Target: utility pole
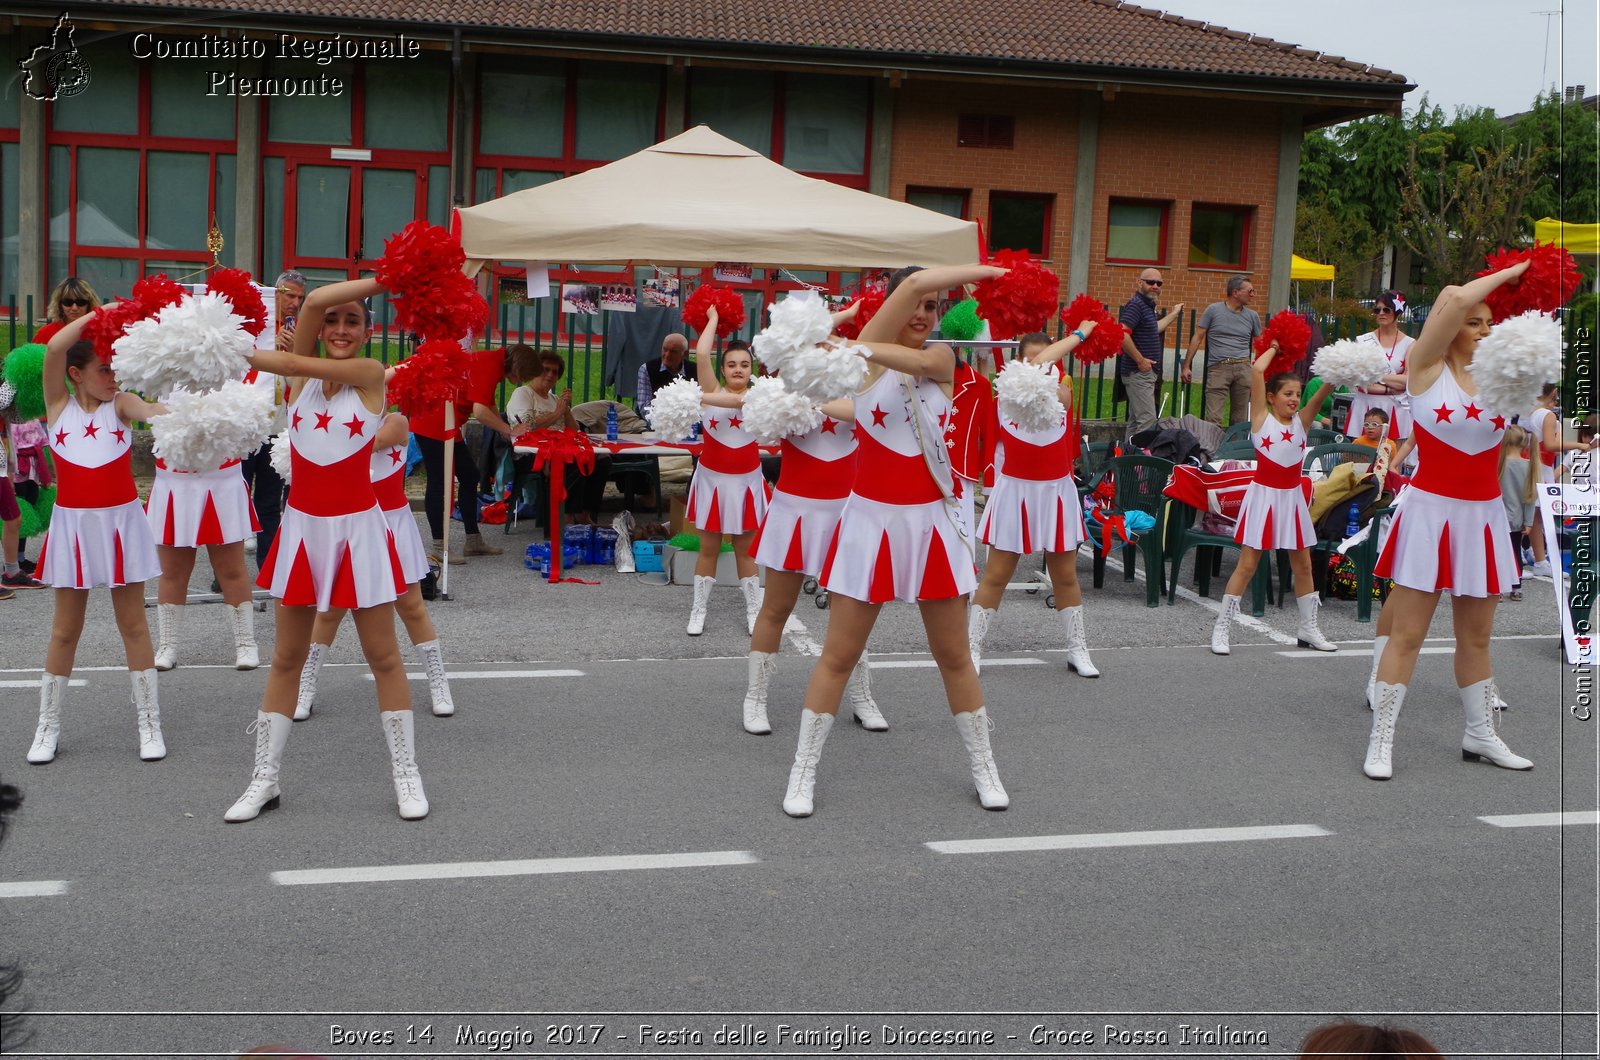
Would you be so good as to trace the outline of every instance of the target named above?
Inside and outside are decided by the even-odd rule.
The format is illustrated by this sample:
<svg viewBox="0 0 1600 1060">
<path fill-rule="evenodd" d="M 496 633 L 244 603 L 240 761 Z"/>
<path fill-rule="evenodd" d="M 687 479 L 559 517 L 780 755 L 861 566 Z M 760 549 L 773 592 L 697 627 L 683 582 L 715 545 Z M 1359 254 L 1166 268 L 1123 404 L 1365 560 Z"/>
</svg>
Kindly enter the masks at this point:
<svg viewBox="0 0 1600 1060">
<path fill-rule="evenodd" d="M 1543 16 L 1546 20 L 1546 35 L 1542 63 L 1540 84 L 1538 92 L 1540 96 L 1548 84 L 1547 75 L 1551 24 L 1553 19 L 1560 18 L 1563 13 L 1560 9 L 1531 12 L 1537 16 Z"/>
</svg>

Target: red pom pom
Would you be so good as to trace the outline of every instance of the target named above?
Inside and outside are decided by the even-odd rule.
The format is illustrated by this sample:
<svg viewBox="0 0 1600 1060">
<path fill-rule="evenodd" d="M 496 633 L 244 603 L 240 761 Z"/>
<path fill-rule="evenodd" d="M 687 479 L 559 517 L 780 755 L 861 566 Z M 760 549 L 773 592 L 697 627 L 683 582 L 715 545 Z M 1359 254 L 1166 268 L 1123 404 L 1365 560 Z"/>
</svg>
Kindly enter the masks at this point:
<svg viewBox="0 0 1600 1060">
<path fill-rule="evenodd" d="M 233 312 L 244 319 L 243 329 L 253 337 L 258 337 L 265 328 L 267 315 L 264 302 L 249 273 L 239 269 L 225 268 L 215 271 L 207 280 L 206 289 L 227 299 L 233 307 Z"/>
<path fill-rule="evenodd" d="M 1501 248 L 1486 257 L 1487 267 L 1476 275 L 1485 276 L 1527 260 L 1531 263 L 1519 280 L 1501 286 L 1486 297 L 1496 323 L 1529 311 L 1552 313 L 1573 297 L 1581 281 L 1576 261 L 1566 249 L 1557 245 L 1536 243 L 1533 247 L 1521 250 Z"/>
<path fill-rule="evenodd" d="M 390 292 L 399 328 L 417 333 L 425 342 L 437 339 L 461 341 L 468 333 L 481 333 L 488 321 L 488 307 L 473 281 L 460 271 L 466 259 L 459 241 L 443 228 L 415 220 L 385 241 L 384 254 L 378 265 L 376 280 Z"/>
<path fill-rule="evenodd" d="M 714 306 L 719 314 L 716 333 L 719 338 L 725 338 L 739 331 L 744 325 L 746 316 L 743 299 L 733 290 L 712 284 L 707 284 L 699 287 L 689 296 L 684 305 L 682 316 L 683 322 L 698 333 L 707 327 L 710 308 Z"/>
<path fill-rule="evenodd" d="M 1072 352 L 1072 357 L 1079 362 L 1093 364 L 1103 362 L 1121 351 L 1126 328 L 1118 320 L 1112 317 L 1100 301 L 1086 293 L 1078 296 L 1062 310 L 1060 317 L 1068 330 L 1075 330 L 1088 320 L 1095 323 L 1094 329 Z"/>
<path fill-rule="evenodd" d="M 1059 281 L 1055 274 L 1034 260 L 1027 252 L 1001 249 L 993 253 L 988 264 L 1008 269 L 1007 275 L 978 283 L 973 290 L 979 305 L 978 314 L 990 324 L 991 338 L 1007 339 L 1042 328 L 1059 303 Z"/>
<path fill-rule="evenodd" d="M 134 323 L 152 316 L 168 305 L 174 304 L 182 300 L 187 292 L 163 273 L 138 280 L 133 286 L 130 297 L 100 308 L 84 326 L 82 333 L 84 339 L 92 344 L 94 351 L 103 361 L 110 363 L 114 355 L 113 343 Z"/>
<path fill-rule="evenodd" d="M 859 306 L 853 319 L 839 323 L 837 327 L 838 333 L 847 339 L 858 339 L 863 328 L 882 307 L 886 297 L 885 290 L 882 286 L 873 285 L 863 289 L 850 305 Z"/>
<path fill-rule="evenodd" d="M 131 299 L 141 307 L 143 317 L 153 316 L 161 309 L 181 301 L 187 293 L 185 289 L 170 279 L 164 273 L 139 279 L 132 287 Z"/>
<path fill-rule="evenodd" d="M 460 343 L 454 340 L 434 339 L 422 343 L 404 360 L 398 364 L 387 386 L 387 399 L 409 417 L 432 411 L 444 404 L 455 400 L 467 382 L 467 362 Z"/>
<path fill-rule="evenodd" d="M 1286 308 L 1273 316 L 1255 341 L 1254 348 L 1257 354 L 1265 353 L 1275 339 L 1279 345 L 1279 351 L 1268 366 L 1266 375 L 1269 379 L 1276 374 L 1293 371 L 1304 358 L 1311 338 L 1311 326 L 1298 314 Z"/>
</svg>

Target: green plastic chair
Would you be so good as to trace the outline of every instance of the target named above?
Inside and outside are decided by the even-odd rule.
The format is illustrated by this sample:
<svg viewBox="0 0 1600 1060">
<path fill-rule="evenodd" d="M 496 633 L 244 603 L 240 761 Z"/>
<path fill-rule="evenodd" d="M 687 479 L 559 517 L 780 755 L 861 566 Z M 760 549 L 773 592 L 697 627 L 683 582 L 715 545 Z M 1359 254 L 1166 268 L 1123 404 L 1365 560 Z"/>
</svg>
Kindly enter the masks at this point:
<svg viewBox="0 0 1600 1060">
<path fill-rule="evenodd" d="M 1248 439 L 1250 431 L 1250 422 L 1246 420 L 1231 425 L 1223 431 L 1219 446 L 1240 439 Z"/>
<path fill-rule="evenodd" d="M 1308 431 L 1308 441 L 1311 446 L 1318 446 L 1326 444 L 1340 443 L 1345 440 L 1344 436 L 1336 431 L 1324 428 L 1313 428 Z"/>
<path fill-rule="evenodd" d="M 1163 493 L 1172 472 L 1172 462 L 1142 454 L 1133 454 L 1111 458 L 1107 463 L 1106 473 L 1113 476 L 1114 495 L 1112 505 L 1116 512 L 1143 511 L 1155 518 L 1155 526 L 1136 541 L 1121 546 L 1125 581 L 1135 580 L 1135 556 L 1143 554 L 1147 585 L 1147 607 L 1159 607 L 1165 571 L 1167 497 Z M 1093 587 L 1103 588 L 1106 558 L 1100 538 L 1090 541 L 1093 549 Z"/>
<path fill-rule="evenodd" d="M 1258 455 L 1253 443 L 1246 439 L 1232 439 L 1221 444 L 1216 452 L 1212 456 L 1212 461 L 1229 460 L 1250 460 L 1257 459 Z"/>
<path fill-rule="evenodd" d="M 1316 445 L 1310 448 L 1303 459 L 1302 466 L 1304 474 L 1311 475 L 1315 469 L 1320 469 L 1325 476 L 1337 464 L 1349 461 L 1356 461 L 1371 464 L 1377 456 L 1376 450 L 1372 447 L 1358 445 L 1353 443 L 1341 441 Z"/>
<path fill-rule="evenodd" d="M 1078 458 L 1078 473 L 1084 481 L 1097 481 L 1104 473 L 1115 442 L 1089 442 L 1082 449 Z"/>
<path fill-rule="evenodd" d="M 1209 597 L 1211 580 L 1214 569 L 1219 563 L 1222 548 L 1240 549 L 1232 536 L 1205 532 L 1194 528 L 1199 512 L 1186 504 L 1173 503 L 1169 516 L 1174 544 L 1170 561 L 1170 578 L 1167 590 L 1167 604 L 1173 605 L 1184 554 L 1191 549 L 1197 549 L 1195 564 L 1197 590 L 1201 596 Z M 1260 562 L 1251 580 L 1251 613 L 1258 618 L 1264 614 L 1267 600 L 1271 593 L 1271 561 Z"/>
</svg>

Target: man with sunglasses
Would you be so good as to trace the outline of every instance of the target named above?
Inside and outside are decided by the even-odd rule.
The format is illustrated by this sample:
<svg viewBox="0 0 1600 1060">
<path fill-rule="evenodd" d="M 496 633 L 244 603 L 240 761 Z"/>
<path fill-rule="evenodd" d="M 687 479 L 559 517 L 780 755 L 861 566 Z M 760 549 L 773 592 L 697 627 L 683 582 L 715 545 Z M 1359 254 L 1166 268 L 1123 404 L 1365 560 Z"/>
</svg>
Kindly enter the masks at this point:
<svg viewBox="0 0 1600 1060">
<path fill-rule="evenodd" d="M 1141 272 L 1133 294 L 1120 310 L 1119 319 L 1126 329 L 1122 350 L 1117 357 L 1117 372 L 1128 398 L 1128 430 L 1131 435 L 1154 423 L 1157 417 L 1156 395 L 1160 388 L 1164 357 L 1162 336 L 1184 307 L 1182 303 L 1176 305 L 1163 317 L 1158 317 L 1155 307 L 1164 281 L 1159 270 L 1149 267 Z"/>
<path fill-rule="evenodd" d="M 1253 342 L 1263 331 L 1262 319 L 1251 306 L 1255 292 L 1254 284 L 1248 277 L 1241 274 L 1228 277 L 1225 286 L 1225 300 L 1210 304 L 1200 317 L 1181 375 L 1184 384 L 1191 383 L 1195 356 L 1201 349 L 1206 350 L 1205 419 L 1222 428 L 1224 403 L 1228 405 L 1228 425 L 1249 420 L 1253 351 Z"/>
</svg>

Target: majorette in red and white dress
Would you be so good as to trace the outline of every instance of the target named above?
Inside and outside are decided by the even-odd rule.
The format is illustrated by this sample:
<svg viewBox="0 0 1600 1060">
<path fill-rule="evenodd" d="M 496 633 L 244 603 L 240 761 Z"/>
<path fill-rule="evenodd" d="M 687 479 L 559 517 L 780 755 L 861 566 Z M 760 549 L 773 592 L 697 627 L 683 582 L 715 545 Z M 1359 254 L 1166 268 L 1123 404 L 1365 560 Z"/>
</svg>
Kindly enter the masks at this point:
<svg viewBox="0 0 1600 1060">
<path fill-rule="evenodd" d="M 979 532 L 980 539 L 991 547 L 1021 555 L 1039 551 L 1062 553 L 1075 551 L 1086 537 L 1081 504 L 1071 475 L 1077 447 L 1065 413 L 1060 423 L 1044 431 L 1026 430 L 1014 422 L 998 420 L 994 462 L 995 480 L 987 502 Z M 1062 369 L 1058 362 L 1054 367 L 1059 379 Z"/>
<path fill-rule="evenodd" d="M 953 507 L 928 468 L 913 409 L 908 402 L 901 373 L 889 370 L 854 398 L 858 449 L 856 479 L 825 559 L 821 581 L 828 591 L 866 602 L 934 600 L 963 596 L 976 588 L 976 574 L 970 543 L 961 537 Z M 952 412 L 950 400 L 934 381 L 919 379 L 910 382 L 942 432 Z M 947 458 L 942 433 L 930 443 L 941 458 Z"/>
<path fill-rule="evenodd" d="M 288 433 L 291 441 L 292 485 L 276 539 L 256 581 L 287 606 L 362 608 L 393 602 L 407 587 L 390 528 L 377 502 L 371 481 L 372 441 L 382 417 L 365 409 L 357 390 L 343 386 L 328 400 L 321 381 L 308 379 L 290 409 Z"/>
<path fill-rule="evenodd" d="M 686 517 L 699 530 L 715 533 L 737 535 L 758 530 L 766 510 L 770 491 L 761 470 L 759 450 L 755 438 L 743 430 L 740 410 L 702 405 L 703 443 L 698 465 L 689 488 Z"/>
<path fill-rule="evenodd" d="M 420 582 L 429 572 L 429 564 L 420 533 L 405 490 L 407 446 L 400 445 L 373 449 L 370 467 L 370 475 L 377 501 L 391 532 L 407 585 Z"/>
<path fill-rule="evenodd" d="M 159 545 L 184 548 L 240 542 L 257 533 L 260 529 L 243 476 L 241 459 L 232 459 L 214 469 L 199 471 L 172 467 L 161 457 L 156 458 L 156 476 L 146 507 L 152 530 Z"/>
<path fill-rule="evenodd" d="M 819 575 L 842 510 L 854 482 L 857 444 L 852 425 L 826 416 L 820 424 L 807 433 L 783 438 L 781 472 L 750 554 L 760 564 L 772 570 Z"/>
<path fill-rule="evenodd" d="M 1296 414 L 1287 422 L 1280 421 L 1269 411 L 1266 416 L 1261 431 L 1250 434 L 1256 453 L 1255 477 L 1247 490 L 1239 512 L 1234 538 L 1241 545 L 1260 550 L 1306 548 L 1315 543 L 1316 535 L 1302 481 L 1302 465 L 1306 451 L 1306 436 L 1300 419 Z"/>
<path fill-rule="evenodd" d="M 131 467 L 132 432 L 117 416 L 114 400 L 100 403 L 93 413 L 86 412 L 76 399 L 69 399 L 59 418 L 48 425 L 47 443 L 55 456 L 59 492 L 37 566 L 36 577 L 55 588 L 81 589 L 139 583 L 159 576 L 160 568 L 150 527 L 139 499 Z"/>
<path fill-rule="evenodd" d="M 1538 482 L 1547 483 L 1556 481 L 1555 468 L 1559 453 L 1543 446 L 1543 430 L 1546 419 L 1555 415 L 1552 409 L 1539 406 L 1534 409 L 1528 418 L 1527 428 L 1540 443 L 1539 455 Z"/>
<path fill-rule="evenodd" d="M 1417 474 L 1402 495 L 1382 546 L 1374 573 L 1404 586 L 1426 592 L 1448 591 L 1455 596 L 1492 597 L 1516 584 L 1517 576 L 1509 540 L 1509 526 L 1500 494 L 1497 469 L 1498 448 L 1508 419 L 1485 409 L 1475 395 L 1465 394 L 1446 363 L 1434 384 L 1421 394 L 1413 394 L 1414 434 L 1419 455 Z"/>
</svg>

